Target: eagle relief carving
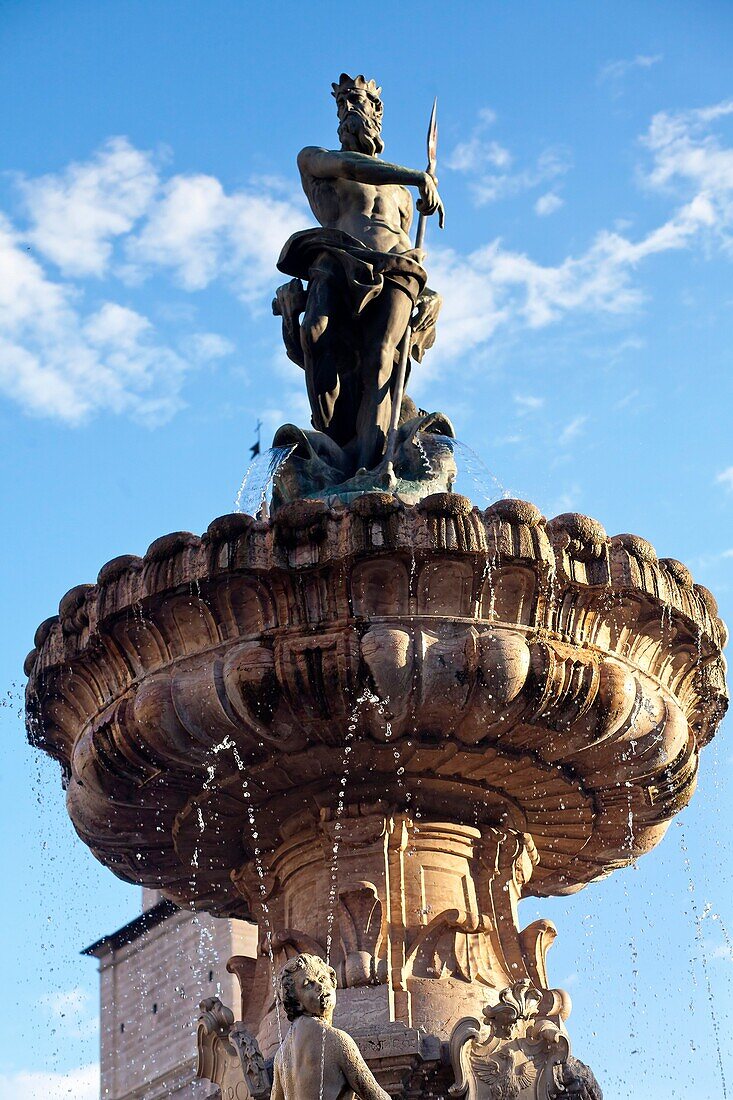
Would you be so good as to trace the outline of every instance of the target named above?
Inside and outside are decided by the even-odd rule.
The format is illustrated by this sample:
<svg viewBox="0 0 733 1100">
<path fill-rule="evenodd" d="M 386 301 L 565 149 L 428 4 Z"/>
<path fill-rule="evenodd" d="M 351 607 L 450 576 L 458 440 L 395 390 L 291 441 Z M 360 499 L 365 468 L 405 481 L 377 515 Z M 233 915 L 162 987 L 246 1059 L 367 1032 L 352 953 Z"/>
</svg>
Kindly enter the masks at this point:
<svg viewBox="0 0 733 1100">
<path fill-rule="evenodd" d="M 481 1093 L 489 1100 L 514 1100 L 536 1083 L 537 1071 L 533 1062 L 526 1057 L 519 1049 L 499 1048 L 491 1057 L 481 1057 L 473 1053 L 469 1055 L 471 1068 L 475 1077 L 485 1088 Z"/>
<path fill-rule="evenodd" d="M 523 979 L 500 991 L 498 1003 L 485 1006 L 483 1023 L 468 1016 L 458 1022 L 450 1037 L 450 1051 L 455 1080 L 449 1091 L 452 1097 L 463 1097 L 467 1100 L 557 1100 L 564 1095 L 581 1097 L 585 1100 L 602 1100 L 602 1094 L 591 1072 L 570 1055 L 570 1043 L 563 1023 L 570 1011 L 570 999 L 562 990 L 537 990 L 528 979 Z"/>
</svg>

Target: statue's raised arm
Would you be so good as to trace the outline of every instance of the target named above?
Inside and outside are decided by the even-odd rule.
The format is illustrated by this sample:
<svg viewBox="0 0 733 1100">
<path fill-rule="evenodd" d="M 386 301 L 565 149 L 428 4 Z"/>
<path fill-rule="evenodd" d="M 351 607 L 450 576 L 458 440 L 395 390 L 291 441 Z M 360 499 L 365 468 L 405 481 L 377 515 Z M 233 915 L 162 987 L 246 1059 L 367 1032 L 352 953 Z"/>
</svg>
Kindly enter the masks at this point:
<svg viewBox="0 0 733 1100">
<path fill-rule="evenodd" d="M 413 214 L 412 187 L 418 191 L 418 209 L 425 217 L 437 213 L 442 225 L 443 209 L 434 174 L 381 160 L 382 93 L 373 80 L 342 74 L 339 84 L 332 85 L 339 118 L 339 151 L 309 145 L 299 153 L 298 164 L 304 191 L 320 227 L 295 233 L 284 247 L 277 266 L 292 279 L 278 291 L 273 308 L 283 319 L 283 334 L 289 357 L 304 368 L 315 433 L 303 433 L 289 427 L 277 434 L 276 443 L 297 442 L 301 457 L 309 462 L 308 477 L 321 476 L 324 489 L 357 479 L 348 489 L 361 492 L 373 482 L 378 487 L 396 387 L 401 341 L 408 340 L 411 359 L 419 360 L 434 340 L 434 329 L 441 298 L 427 287 L 422 251 L 414 248 L 409 235 Z M 409 398 L 403 399 L 401 425 L 417 420 L 417 410 Z M 451 435 L 450 425 L 441 418 L 439 431 Z"/>
<path fill-rule="evenodd" d="M 443 208 L 437 189 L 437 181 L 429 172 L 412 169 L 382 161 L 362 152 L 334 151 L 316 147 L 305 147 L 298 156 L 298 165 L 306 194 L 310 198 L 315 180 L 345 180 L 372 186 L 395 185 L 406 187 L 411 186 L 418 188 L 420 196 L 417 209 L 429 216 L 439 211 L 442 223 Z"/>
</svg>

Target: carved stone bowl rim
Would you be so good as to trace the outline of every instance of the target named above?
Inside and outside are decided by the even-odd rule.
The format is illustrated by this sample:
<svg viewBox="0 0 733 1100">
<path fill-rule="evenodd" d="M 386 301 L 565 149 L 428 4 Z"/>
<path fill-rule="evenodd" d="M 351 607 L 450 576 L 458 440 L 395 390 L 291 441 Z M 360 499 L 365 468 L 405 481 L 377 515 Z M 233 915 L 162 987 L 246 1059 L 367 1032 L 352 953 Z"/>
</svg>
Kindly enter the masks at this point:
<svg viewBox="0 0 733 1100">
<path fill-rule="evenodd" d="M 128 556 L 115 559 L 101 570 L 97 585 L 78 585 L 61 600 L 59 617 L 44 622 L 37 633 L 37 647 L 28 660 L 29 731 L 31 740 L 69 766 L 73 744 L 52 727 L 38 728 L 32 711 L 39 703 L 49 720 L 57 699 L 64 699 L 64 673 L 90 657 L 114 624 L 135 628 L 137 618 L 189 590 L 192 600 L 229 576 L 296 577 L 346 558 L 413 556 L 423 563 L 435 558 L 487 563 L 490 557 L 534 569 L 558 590 L 575 593 L 579 608 L 612 597 L 647 608 L 650 616 L 696 637 L 704 660 L 719 663 L 726 633 L 710 593 L 692 583 L 689 573 L 678 562 L 657 560 L 648 542 L 626 535 L 609 540 L 596 520 L 574 514 L 557 517 L 547 524 L 533 504 L 505 499 L 482 511 L 455 494 L 438 494 L 413 507 L 384 500 L 385 494 L 374 494 L 349 507 L 330 508 L 318 501 L 296 502 L 270 521 L 235 514 L 213 521 L 202 538 L 181 531 L 156 539 L 143 559 Z M 535 625 L 452 613 L 445 619 L 454 628 L 479 628 L 490 633 L 509 631 L 528 640 L 538 633 Z M 205 655 L 225 650 L 249 636 L 241 635 L 198 646 L 193 652 L 174 654 L 156 666 L 155 675 L 198 664 Z M 442 617 L 413 610 L 408 617 L 411 630 L 434 626 Z M 546 641 L 568 644 L 568 634 L 545 625 L 541 633 Z M 366 621 L 372 626 L 404 622 L 405 615 L 372 615 Z M 124 691 L 133 690 L 152 676 L 147 670 L 127 680 Z M 718 687 L 717 708 L 705 736 L 711 735 L 725 705 Z M 645 674 L 665 697 L 669 688 L 648 669 Z M 588 639 L 582 643 L 586 654 L 608 652 Z M 614 651 L 614 661 L 638 672 L 634 662 Z M 63 705 L 83 706 L 83 701 L 69 697 Z M 376 543 L 366 545 L 377 527 L 381 533 Z M 269 634 L 275 639 L 283 628 L 275 627 Z M 439 551 L 437 540 L 450 539 Z M 82 730 L 81 716 L 74 741 Z"/>
</svg>

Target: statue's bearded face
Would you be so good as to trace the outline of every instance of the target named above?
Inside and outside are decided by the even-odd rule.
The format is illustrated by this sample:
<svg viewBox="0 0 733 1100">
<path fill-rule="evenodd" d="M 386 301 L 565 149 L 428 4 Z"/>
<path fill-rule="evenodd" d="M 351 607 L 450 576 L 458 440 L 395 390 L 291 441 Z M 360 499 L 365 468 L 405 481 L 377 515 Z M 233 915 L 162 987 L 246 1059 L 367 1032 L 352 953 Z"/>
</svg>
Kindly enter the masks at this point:
<svg viewBox="0 0 733 1100">
<path fill-rule="evenodd" d="M 381 139 L 381 128 L 382 106 L 379 100 L 375 101 L 364 91 L 357 88 L 342 91 L 337 97 L 337 107 L 339 122 L 338 134 L 342 147 L 345 151 L 358 152 L 373 156 L 383 151 L 384 145 Z"/>
</svg>

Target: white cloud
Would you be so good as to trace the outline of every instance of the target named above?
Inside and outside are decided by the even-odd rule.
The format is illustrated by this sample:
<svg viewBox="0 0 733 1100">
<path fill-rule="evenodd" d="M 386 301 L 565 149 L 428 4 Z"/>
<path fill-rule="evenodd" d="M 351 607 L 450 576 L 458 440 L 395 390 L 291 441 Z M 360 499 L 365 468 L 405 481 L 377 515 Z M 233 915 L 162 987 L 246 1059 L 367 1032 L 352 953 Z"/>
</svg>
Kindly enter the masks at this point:
<svg viewBox="0 0 733 1100">
<path fill-rule="evenodd" d="M 661 112 L 654 116 L 643 142 L 652 154 L 652 165 L 641 178 L 648 187 L 687 200 L 676 218 L 676 232 L 688 239 L 698 232 L 709 232 L 727 247 L 731 244 L 729 231 L 733 222 L 733 148 L 723 144 L 720 135 L 711 132 L 712 125 L 733 115 L 733 101 L 725 101 L 710 107 L 682 112 Z"/>
<path fill-rule="evenodd" d="M 497 118 L 491 109 L 485 109 L 479 113 L 478 120 L 470 136 L 456 145 L 446 160 L 446 167 L 472 176 L 472 188 L 478 204 L 485 204 L 518 194 L 564 174 L 570 167 L 569 152 L 563 148 L 551 148 L 544 151 L 538 158 L 534 167 L 512 172 L 513 156 L 503 145 L 487 136 L 487 131 Z M 555 209 L 563 202 L 555 195 Z"/>
<path fill-rule="evenodd" d="M 457 144 L 446 159 L 446 166 L 453 170 L 464 172 L 474 172 L 487 165 L 496 168 L 504 168 L 510 166 L 512 159 L 511 154 L 496 141 L 487 139 L 486 132 L 496 121 L 496 114 L 490 107 L 479 110 L 478 121 L 469 138 Z"/>
<path fill-rule="evenodd" d="M 208 285 L 218 274 L 221 262 L 221 232 L 226 223 L 226 197 L 220 182 L 211 176 L 176 176 L 165 185 L 161 199 L 150 211 L 150 215 L 138 236 L 128 243 L 128 255 L 136 262 L 151 266 L 165 266 L 173 268 L 179 282 L 186 290 L 198 290 Z"/>
<path fill-rule="evenodd" d="M 564 201 L 560 196 L 553 192 L 547 192 L 538 198 L 534 205 L 534 210 L 537 215 L 541 217 L 550 215 L 558 210 L 564 205 Z"/>
<path fill-rule="evenodd" d="M 125 138 L 109 139 L 87 162 L 70 164 L 63 172 L 30 179 L 20 177 L 18 181 L 31 222 L 26 236 L 37 250 L 54 263 L 68 276 L 103 276 L 112 257 L 113 239 L 129 232 L 146 211 L 158 186 L 158 174 L 151 154 L 134 148 Z"/>
<path fill-rule="evenodd" d="M 153 271 L 169 268 L 178 284 L 188 291 L 201 290 L 221 275 L 227 278 L 241 298 L 250 301 L 271 283 L 279 251 L 290 234 L 310 220 L 301 197 L 290 198 L 281 180 L 266 177 L 245 188 L 228 193 L 214 176 L 174 174 L 165 181 L 152 153 L 135 149 L 126 138 L 117 137 L 109 140 L 85 162 L 69 164 L 63 171 L 33 179 L 17 176 L 29 222 L 24 236 L 42 256 L 59 266 L 64 277 L 103 276 L 111 271 L 137 283 Z M 115 246 L 118 239 L 124 246 L 115 266 Z"/>
<path fill-rule="evenodd" d="M 721 551 L 708 552 L 696 555 L 693 559 L 688 559 L 689 563 L 689 567 L 695 571 L 695 575 L 713 569 L 722 563 L 733 560 L 733 548 Z M 718 591 L 720 586 L 716 585 Z"/>
<path fill-rule="evenodd" d="M 53 417 L 75 426 L 101 410 L 130 413 L 143 422 L 155 423 L 170 417 L 180 405 L 179 388 L 188 363 L 171 349 L 158 342 L 150 321 L 134 311 L 110 302 L 85 316 L 78 307 L 79 295 L 71 286 L 49 280 L 39 263 L 24 250 L 18 233 L 0 215 L 0 389 L 34 415 Z"/>
<path fill-rule="evenodd" d="M 615 344 L 612 344 L 604 349 L 603 356 L 607 361 L 612 362 L 620 359 L 625 356 L 628 352 L 634 352 L 642 350 L 646 345 L 643 338 L 633 335 L 622 339 Z"/>
<path fill-rule="evenodd" d="M 510 313 L 499 304 L 495 288 L 479 265 L 449 249 L 431 248 L 430 261 L 431 285 L 442 288 L 443 302 L 439 324 L 439 339 L 427 364 L 428 369 L 441 360 L 453 358 L 486 344 L 499 325 L 510 321 Z"/>
<path fill-rule="evenodd" d="M 635 403 L 638 403 L 640 396 L 640 390 L 637 388 L 633 388 L 617 400 L 613 406 L 615 410 L 620 411 Z"/>
<path fill-rule="evenodd" d="M 86 305 L 83 279 L 119 278 L 138 283 L 154 272 L 168 271 L 184 290 L 199 290 L 221 277 L 239 297 L 254 306 L 272 291 L 277 255 L 286 238 L 305 221 L 303 207 L 283 198 L 273 181 L 259 181 L 255 186 L 228 194 L 215 177 L 174 175 L 165 180 L 152 154 L 134 148 L 126 138 L 111 138 L 85 162 L 71 164 L 62 170 L 33 179 L 16 176 L 27 218 L 26 226 L 15 226 L 0 212 L 0 389 L 29 413 L 78 425 L 101 411 L 130 415 L 150 425 L 167 420 L 182 406 L 181 387 L 191 365 L 214 361 L 234 352 L 232 343 L 216 333 L 191 333 L 192 317 L 173 348 L 160 338 L 149 318 L 114 300 L 114 285 L 93 305 Z M 61 277 L 52 276 L 44 262 L 55 264 Z"/>
<path fill-rule="evenodd" d="M 0 1100 L 16 1100 L 20 1095 L 32 1100 L 98 1100 L 99 1095 L 99 1065 L 93 1064 L 67 1073 L 48 1071 L 20 1071 L 9 1073 L 0 1073 Z"/>
<path fill-rule="evenodd" d="M 581 434 L 582 430 L 588 419 L 587 415 L 578 415 L 571 420 L 565 427 L 560 434 L 559 441 L 561 445 L 566 446 Z"/>
<path fill-rule="evenodd" d="M 152 330 L 151 322 L 134 311 L 113 303 L 106 303 L 99 311 L 88 319 L 83 327 L 84 333 L 92 344 L 98 347 L 117 346 L 128 350 L 137 346 L 139 340 Z"/>
<path fill-rule="evenodd" d="M 657 114 L 642 141 L 652 157 L 642 178 L 647 188 L 675 197 L 677 204 L 667 220 L 635 241 L 624 234 L 625 226 L 600 231 L 582 253 L 561 258 L 556 264 L 540 264 L 527 255 L 506 248 L 500 238 L 466 255 L 437 248 L 431 250 L 431 282 L 440 287 L 446 301 L 440 323 L 440 338 L 432 354 L 432 363 L 482 349 L 500 327 L 538 329 L 570 315 L 589 313 L 621 314 L 639 308 L 645 296 L 633 280 L 637 269 L 648 257 L 714 243 L 733 256 L 733 149 L 710 129 L 733 114 L 733 100 L 697 110 Z"/>
<path fill-rule="evenodd" d="M 103 410 L 128 414 L 151 423 L 169 418 L 181 404 L 181 388 L 190 365 L 214 360 L 234 351 L 228 341 L 214 333 L 190 333 L 196 317 L 189 318 L 173 349 L 162 339 L 148 318 L 116 301 L 114 286 L 92 305 L 85 304 L 83 282 L 55 279 L 27 249 L 27 242 L 70 275 L 138 278 L 166 274 L 191 293 L 219 280 L 253 308 L 266 305 L 276 280 L 275 260 L 288 234 L 308 223 L 303 207 L 270 179 L 228 193 L 213 175 L 162 175 L 151 156 L 116 138 L 83 164 L 21 184 L 30 219 L 27 229 L 14 227 L 0 215 L 0 388 L 28 411 L 76 424 Z M 495 239 L 467 254 L 431 247 L 430 282 L 445 295 L 438 342 L 427 364 L 429 369 L 457 356 L 484 352 L 499 330 L 538 329 L 567 317 L 591 313 L 621 314 L 639 307 L 645 297 L 636 282 L 636 271 L 649 257 L 705 244 L 733 254 L 733 150 L 719 132 L 733 111 L 733 100 L 702 109 L 656 114 L 642 141 L 648 158 L 642 178 L 645 187 L 674 200 L 669 218 L 634 241 L 624 224 L 599 232 L 583 251 L 543 264 Z M 556 178 L 568 168 L 568 157 L 559 150 L 546 151 L 533 168 L 513 171 L 509 154 L 494 147 L 485 134 L 494 114 L 486 111 L 469 141 L 454 151 L 454 164 L 476 174 L 475 187 L 485 202 Z M 556 192 L 553 187 L 538 198 L 535 209 L 546 214 Z M 720 481 L 733 488 L 733 475 Z"/>
<path fill-rule="evenodd" d="M 723 485 L 726 490 L 733 492 L 733 466 L 730 466 L 718 473 L 715 479 L 716 483 Z"/>
<path fill-rule="evenodd" d="M 490 126 L 496 122 L 497 114 L 493 108 L 487 106 L 479 110 L 478 115 L 479 125 Z"/>
<path fill-rule="evenodd" d="M 514 394 L 513 399 L 517 407 L 518 414 L 523 415 L 538 410 L 544 406 L 544 398 L 539 396 Z"/>
<path fill-rule="evenodd" d="M 534 166 L 515 172 L 502 172 L 485 175 L 473 183 L 473 190 L 477 202 L 482 205 L 516 195 L 562 176 L 571 168 L 571 161 L 569 151 L 561 147 L 546 149 L 538 158 Z"/>
<path fill-rule="evenodd" d="M 450 254 L 448 265 L 442 255 L 438 262 L 442 287 L 448 312 L 457 311 L 454 298 L 460 302 L 462 319 L 471 338 L 463 340 L 463 350 L 485 340 L 502 320 L 537 329 L 559 319 L 564 313 L 596 311 L 620 313 L 639 304 L 642 294 L 629 284 L 629 243 L 602 233 L 586 252 L 579 257 L 568 257 L 555 266 L 539 264 L 523 254 L 506 250 L 499 239 L 463 258 Z M 441 318 L 441 340 L 444 331 Z"/>
<path fill-rule="evenodd" d="M 447 159 L 447 167 L 457 171 L 472 172 L 486 165 L 496 168 L 506 168 L 512 163 L 512 157 L 507 149 L 494 140 L 488 141 L 475 135 L 466 141 L 458 144 Z"/>
<path fill-rule="evenodd" d="M 218 180 L 210 175 L 175 176 L 165 184 L 161 198 L 152 206 L 142 230 L 127 241 L 127 254 L 133 271 L 143 274 L 157 268 L 168 268 L 179 285 L 190 291 L 203 289 L 218 277 L 224 276 L 243 300 L 251 302 L 273 284 L 279 252 L 287 239 L 296 229 L 303 228 L 305 217 L 302 206 L 262 190 L 227 194 Z"/>
<path fill-rule="evenodd" d="M 192 359 L 204 363 L 227 357 L 233 354 L 236 346 L 229 340 L 217 333 L 194 333 L 185 340 L 185 347 Z"/>
<path fill-rule="evenodd" d="M 547 517 L 553 517 L 564 513 L 576 511 L 580 505 L 582 497 L 582 492 L 579 485 L 573 484 L 547 505 L 545 505 L 543 509 Z"/>
<path fill-rule="evenodd" d="M 599 83 L 609 82 L 618 83 L 631 71 L 648 69 L 662 61 L 662 54 L 649 55 L 645 54 L 639 54 L 631 59 L 623 59 L 607 62 L 599 69 L 598 78 Z"/>
</svg>

